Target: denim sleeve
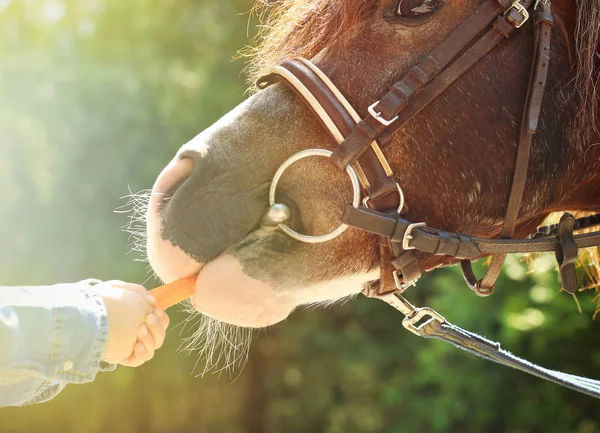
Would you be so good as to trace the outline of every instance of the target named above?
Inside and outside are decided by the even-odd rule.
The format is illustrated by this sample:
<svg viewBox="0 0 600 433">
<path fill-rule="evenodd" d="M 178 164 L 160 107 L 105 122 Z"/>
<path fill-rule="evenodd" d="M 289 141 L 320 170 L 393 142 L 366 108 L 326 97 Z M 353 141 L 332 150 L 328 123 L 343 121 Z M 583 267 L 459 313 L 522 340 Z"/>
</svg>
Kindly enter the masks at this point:
<svg viewBox="0 0 600 433">
<path fill-rule="evenodd" d="M 42 402 L 51 399 L 69 383 L 83 383 L 92 381 L 101 367 L 101 355 L 104 349 L 108 332 L 107 314 L 103 302 L 87 282 L 38 287 L 0 287 L 0 406 L 16 406 Z"/>
</svg>

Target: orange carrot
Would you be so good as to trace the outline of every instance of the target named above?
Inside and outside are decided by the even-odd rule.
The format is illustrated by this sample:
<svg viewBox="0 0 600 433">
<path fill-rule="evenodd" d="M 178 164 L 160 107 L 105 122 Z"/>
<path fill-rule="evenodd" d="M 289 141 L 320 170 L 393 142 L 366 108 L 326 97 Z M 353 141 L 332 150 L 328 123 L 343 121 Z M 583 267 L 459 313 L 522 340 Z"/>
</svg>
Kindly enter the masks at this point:
<svg viewBox="0 0 600 433">
<path fill-rule="evenodd" d="M 159 308 L 164 310 L 184 300 L 193 295 L 195 286 L 196 276 L 192 276 L 190 277 L 182 278 L 156 288 L 149 291 L 149 294 L 153 296 L 157 301 Z"/>
</svg>

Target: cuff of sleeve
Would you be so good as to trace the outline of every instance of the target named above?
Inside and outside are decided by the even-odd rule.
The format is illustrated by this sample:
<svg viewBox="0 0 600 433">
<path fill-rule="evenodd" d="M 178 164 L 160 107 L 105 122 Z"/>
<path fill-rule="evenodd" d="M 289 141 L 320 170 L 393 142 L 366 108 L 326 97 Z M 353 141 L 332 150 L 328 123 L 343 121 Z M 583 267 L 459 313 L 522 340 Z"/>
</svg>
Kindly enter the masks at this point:
<svg viewBox="0 0 600 433">
<path fill-rule="evenodd" d="M 53 379 L 75 383 L 83 383 L 92 381 L 101 367 L 101 355 L 105 347 L 108 333 L 108 323 L 106 309 L 100 297 L 89 290 L 87 285 L 82 287 L 78 285 L 77 287 L 70 287 L 68 304 L 55 309 L 54 320 L 54 335 L 53 342 L 50 352 L 51 365 L 56 369 L 51 376 Z"/>
</svg>

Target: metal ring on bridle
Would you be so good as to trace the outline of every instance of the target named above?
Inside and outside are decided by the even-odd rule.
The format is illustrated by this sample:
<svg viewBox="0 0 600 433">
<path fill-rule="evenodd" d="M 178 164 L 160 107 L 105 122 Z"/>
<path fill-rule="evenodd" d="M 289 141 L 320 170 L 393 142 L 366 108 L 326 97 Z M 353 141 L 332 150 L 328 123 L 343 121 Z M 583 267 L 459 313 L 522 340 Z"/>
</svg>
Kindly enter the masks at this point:
<svg viewBox="0 0 600 433">
<path fill-rule="evenodd" d="M 290 157 L 281 165 L 275 174 L 272 181 L 269 193 L 269 203 L 271 207 L 276 203 L 275 198 L 277 185 L 285 170 L 295 162 L 301 159 L 311 156 L 320 156 L 329 158 L 333 152 L 323 149 L 308 149 L 299 152 Z M 282 222 L 279 226 L 287 235 L 297 240 L 308 243 L 319 243 L 331 240 L 337 237 L 347 229 L 348 225 L 343 223 L 334 230 L 327 234 L 312 236 L 299 233 L 293 230 Z M 358 177 L 354 169 L 348 164 L 346 171 L 351 181 L 353 189 L 353 199 L 352 204 L 355 208 L 359 206 L 361 197 L 361 191 Z"/>
<path fill-rule="evenodd" d="M 399 184 L 396 181 L 396 186 L 399 196 L 399 200 L 400 202 L 396 212 L 399 214 L 401 214 L 403 207 L 404 209 L 405 200 L 403 191 Z M 365 196 L 362 203 L 364 207 L 369 207 L 368 205 L 370 198 L 369 196 Z"/>
</svg>

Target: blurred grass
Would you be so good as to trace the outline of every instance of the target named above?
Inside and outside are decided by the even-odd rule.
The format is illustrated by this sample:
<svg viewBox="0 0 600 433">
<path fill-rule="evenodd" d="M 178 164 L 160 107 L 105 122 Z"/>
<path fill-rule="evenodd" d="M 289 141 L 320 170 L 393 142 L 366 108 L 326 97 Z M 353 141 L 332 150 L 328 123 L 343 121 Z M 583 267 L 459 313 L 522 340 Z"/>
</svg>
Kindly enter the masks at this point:
<svg viewBox="0 0 600 433">
<path fill-rule="evenodd" d="M 0 0 L 0 184 L 3 196 L 0 206 L 0 285 L 48 284 L 92 277 L 143 282 L 146 278 L 145 264 L 133 261 L 126 234 L 118 230 L 128 219 L 112 211 L 126 202 L 119 197 L 147 188 L 179 147 L 243 99 L 245 82 L 240 76 L 241 62 L 230 60 L 254 32 L 248 21 L 249 1 L 149 1 L 85 0 L 75 1 Z M 183 338 L 193 330 L 174 325 L 163 348 L 147 366 L 100 374 L 93 384 L 71 386 L 49 403 L 23 408 L 0 409 L 0 433 L 59 432 L 113 433 L 261 432 L 515 432 L 600 432 L 600 417 L 597 401 L 475 358 L 439 342 L 420 340 L 402 329 L 399 315 L 385 304 L 361 298 L 326 310 L 297 311 L 285 322 L 260 333 L 253 344 L 247 366 L 239 373 L 194 377 L 196 358 L 176 351 Z M 417 305 L 430 305 L 455 323 L 501 341 L 509 349 L 538 363 L 578 374 L 599 376 L 600 354 L 591 292 L 578 295 L 583 311 L 580 315 L 573 299 L 560 292 L 552 256 L 537 257 L 533 272 L 518 258 L 510 258 L 493 297 L 481 299 L 468 292 L 456 270 L 441 270 L 427 276 L 408 296 Z M 173 325 L 183 322 L 184 313 L 171 313 Z"/>
</svg>

